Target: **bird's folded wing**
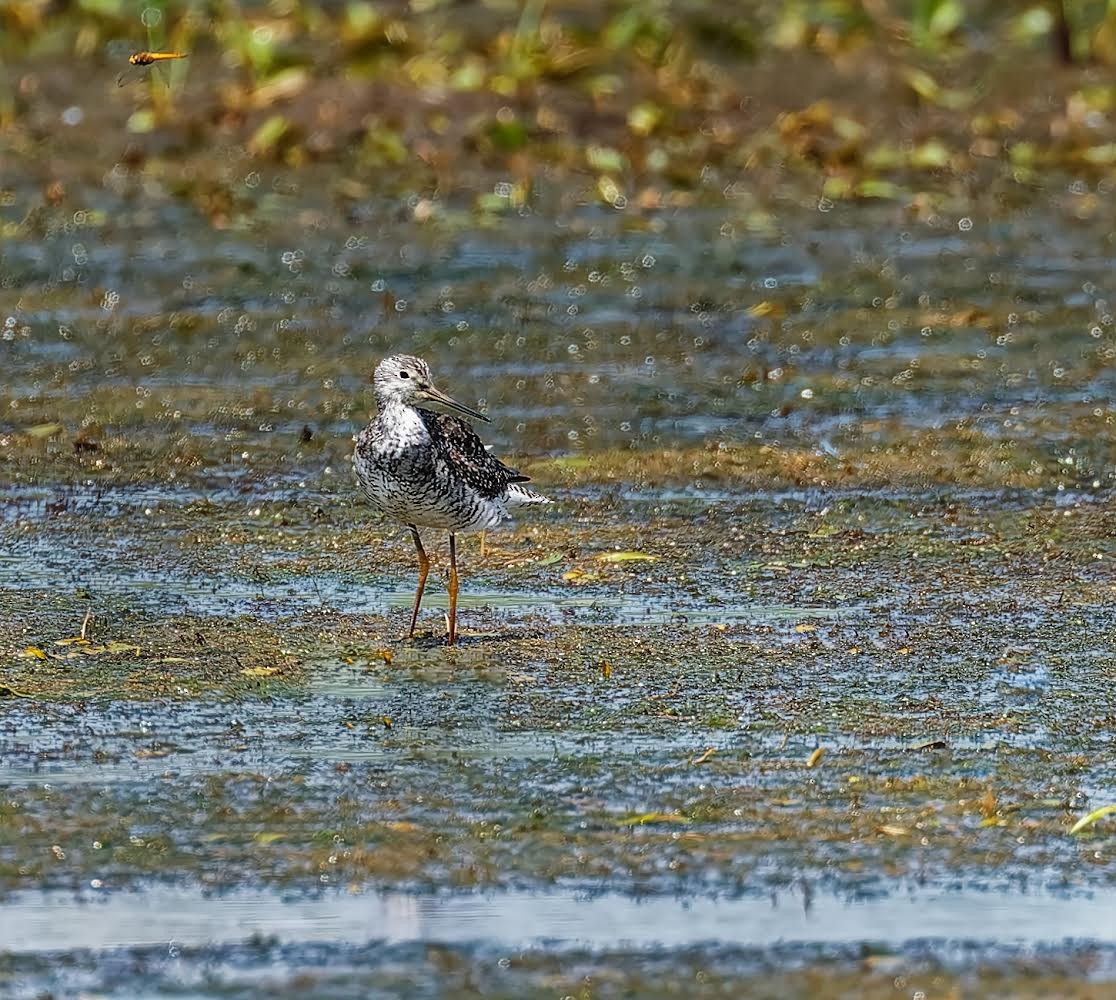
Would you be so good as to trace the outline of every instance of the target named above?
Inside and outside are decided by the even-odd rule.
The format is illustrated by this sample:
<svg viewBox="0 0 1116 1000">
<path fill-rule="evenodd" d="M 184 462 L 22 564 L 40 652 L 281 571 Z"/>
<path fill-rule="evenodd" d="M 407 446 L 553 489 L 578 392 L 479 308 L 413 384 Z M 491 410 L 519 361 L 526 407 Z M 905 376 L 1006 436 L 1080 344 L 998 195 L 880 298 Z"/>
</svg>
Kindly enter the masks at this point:
<svg viewBox="0 0 1116 1000">
<path fill-rule="evenodd" d="M 460 418 L 423 409 L 418 409 L 438 455 L 446 464 L 450 473 L 458 476 L 471 488 L 484 497 L 493 498 L 504 492 L 509 484 L 527 482 L 530 478 L 505 465 L 487 451 L 479 436 L 470 424 Z"/>
</svg>

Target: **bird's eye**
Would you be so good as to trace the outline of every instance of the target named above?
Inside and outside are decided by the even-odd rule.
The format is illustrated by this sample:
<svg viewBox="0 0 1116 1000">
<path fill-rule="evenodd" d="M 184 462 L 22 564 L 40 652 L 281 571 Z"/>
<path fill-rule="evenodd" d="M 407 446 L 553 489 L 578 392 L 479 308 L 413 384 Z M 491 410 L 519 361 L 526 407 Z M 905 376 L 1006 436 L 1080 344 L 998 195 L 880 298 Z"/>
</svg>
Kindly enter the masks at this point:
<svg viewBox="0 0 1116 1000">
<path fill-rule="evenodd" d="M 404 370 L 399 373 L 399 377 L 405 379 L 409 378 L 409 376 L 408 372 Z"/>
</svg>

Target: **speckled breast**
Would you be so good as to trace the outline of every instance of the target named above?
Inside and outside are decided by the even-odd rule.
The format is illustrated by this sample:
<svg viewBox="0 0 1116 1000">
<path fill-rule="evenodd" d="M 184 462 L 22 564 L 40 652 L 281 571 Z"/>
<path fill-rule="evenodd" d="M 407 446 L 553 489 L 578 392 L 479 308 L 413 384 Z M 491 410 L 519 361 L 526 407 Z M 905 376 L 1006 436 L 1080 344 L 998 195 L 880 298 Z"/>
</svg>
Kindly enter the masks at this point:
<svg viewBox="0 0 1116 1000">
<path fill-rule="evenodd" d="M 376 447 L 374 442 L 361 437 L 358 441 L 353 457 L 354 469 L 362 490 L 370 502 L 385 514 L 404 523 L 462 531 L 492 527 L 507 516 L 505 504 L 481 497 L 428 460 L 420 447 L 387 451 Z"/>
</svg>

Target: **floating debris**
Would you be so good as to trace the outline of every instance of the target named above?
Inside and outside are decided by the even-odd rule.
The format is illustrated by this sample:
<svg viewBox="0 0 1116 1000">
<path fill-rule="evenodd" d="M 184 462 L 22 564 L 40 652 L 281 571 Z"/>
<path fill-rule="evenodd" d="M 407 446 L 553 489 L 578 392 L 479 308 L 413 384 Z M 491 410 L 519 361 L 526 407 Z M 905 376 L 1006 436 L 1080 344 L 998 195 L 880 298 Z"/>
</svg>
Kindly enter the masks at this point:
<svg viewBox="0 0 1116 1000">
<path fill-rule="evenodd" d="M 1079 819 L 1069 831 L 1072 836 L 1085 830 L 1104 818 L 1111 815 L 1116 815 L 1116 804 L 1111 804 L 1099 808 L 1087 814 Z"/>
</svg>

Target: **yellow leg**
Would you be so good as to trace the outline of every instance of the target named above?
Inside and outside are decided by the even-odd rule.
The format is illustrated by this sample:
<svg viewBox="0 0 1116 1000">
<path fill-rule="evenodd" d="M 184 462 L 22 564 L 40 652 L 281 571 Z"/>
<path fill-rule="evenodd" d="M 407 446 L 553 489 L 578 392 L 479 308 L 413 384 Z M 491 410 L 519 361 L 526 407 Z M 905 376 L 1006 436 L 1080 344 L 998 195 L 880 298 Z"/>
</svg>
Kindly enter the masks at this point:
<svg viewBox="0 0 1116 1000">
<path fill-rule="evenodd" d="M 430 566 L 429 560 L 425 552 L 416 525 L 408 525 L 412 534 L 419 560 L 419 576 L 409 633 L 408 638 L 413 639 L 415 635 L 416 622 Z"/>
<path fill-rule="evenodd" d="M 453 646 L 456 636 L 456 613 L 459 584 L 456 563 L 456 555 L 455 534 L 449 533 L 450 568 L 448 585 L 449 609 L 448 643 Z"/>
</svg>

